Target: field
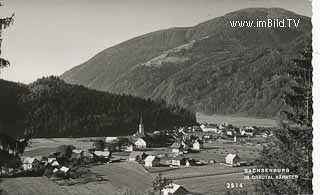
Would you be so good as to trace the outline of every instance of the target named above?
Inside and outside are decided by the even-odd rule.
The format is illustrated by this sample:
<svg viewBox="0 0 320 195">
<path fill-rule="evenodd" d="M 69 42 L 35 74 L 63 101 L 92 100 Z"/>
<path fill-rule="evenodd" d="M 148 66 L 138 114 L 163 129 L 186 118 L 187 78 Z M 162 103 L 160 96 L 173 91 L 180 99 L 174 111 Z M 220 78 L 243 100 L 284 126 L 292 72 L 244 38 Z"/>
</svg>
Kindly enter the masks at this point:
<svg viewBox="0 0 320 195">
<path fill-rule="evenodd" d="M 11 195 L 81 195 L 111 195 L 124 188 L 128 188 L 137 191 L 144 191 L 152 187 L 152 177 L 142 166 L 135 162 L 125 162 L 121 163 L 113 164 L 108 164 L 97 166 L 90 168 L 93 172 L 98 174 L 103 177 L 106 181 L 92 182 L 84 184 L 79 184 L 68 186 L 60 186 L 53 181 L 45 177 L 24 177 L 8 179 L 4 179 L 0 184 L 0 188 L 6 192 Z"/>
<path fill-rule="evenodd" d="M 186 154 L 187 157 L 191 157 L 195 159 L 212 160 L 216 161 L 217 162 L 225 162 L 225 157 L 230 153 L 238 154 L 239 158 L 240 157 L 241 161 L 252 161 L 258 158 L 259 158 L 259 153 L 262 148 L 258 146 L 243 145 L 230 143 L 216 142 L 214 143 L 205 143 L 204 145 L 204 149 L 199 153 L 194 153 Z"/>
<path fill-rule="evenodd" d="M 84 150 L 86 150 L 93 147 L 92 146 L 93 142 L 90 141 L 90 139 L 97 139 L 95 138 L 34 138 L 36 139 L 32 139 L 32 142 L 31 147 L 27 148 L 24 154 L 26 156 L 46 156 L 55 151 L 56 148 L 61 145 L 72 145 L 76 147 L 76 148 L 80 148 Z"/>
<path fill-rule="evenodd" d="M 246 117 L 234 116 L 211 115 L 206 115 L 201 113 L 197 113 L 196 115 L 198 124 L 199 123 L 206 123 L 221 124 L 226 123 L 231 124 L 235 126 L 248 126 L 267 127 L 278 127 L 278 125 L 277 121 L 273 119 L 259 118 Z"/>
</svg>

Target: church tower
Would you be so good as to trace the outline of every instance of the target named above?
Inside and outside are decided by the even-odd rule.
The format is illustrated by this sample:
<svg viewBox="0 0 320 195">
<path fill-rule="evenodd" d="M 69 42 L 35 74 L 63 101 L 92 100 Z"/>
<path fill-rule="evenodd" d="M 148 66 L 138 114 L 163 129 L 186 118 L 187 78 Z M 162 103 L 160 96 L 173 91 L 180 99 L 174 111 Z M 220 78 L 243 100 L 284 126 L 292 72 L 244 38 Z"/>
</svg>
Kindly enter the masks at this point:
<svg viewBox="0 0 320 195">
<path fill-rule="evenodd" d="M 139 128 L 137 134 L 137 135 L 142 136 L 144 136 L 144 127 L 143 122 L 142 115 L 141 113 L 140 119 Z"/>
</svg>

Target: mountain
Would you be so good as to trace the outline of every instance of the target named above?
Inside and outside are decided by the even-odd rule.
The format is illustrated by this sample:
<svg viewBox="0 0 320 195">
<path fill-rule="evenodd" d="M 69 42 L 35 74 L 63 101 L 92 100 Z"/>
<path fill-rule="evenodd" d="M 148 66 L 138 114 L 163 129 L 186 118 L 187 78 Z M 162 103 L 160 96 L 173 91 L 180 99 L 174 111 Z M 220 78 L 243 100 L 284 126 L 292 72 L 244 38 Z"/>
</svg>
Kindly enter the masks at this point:
<svg viewBox="0 0 320 195">
<path fill-rule="evenodd" d="M 101 52 L 83 64 L 66 72 L 61 76 L 66 82 L 80 84 L 94 89 L 154 99 L 163 99 L 170 104 L 176 104 L 200 112 L 222 114 L 238 114 L 256 116 L 275 117 L 283 106 L 282 95 L 286 89 L 288 81 L 287 74 L 293 58 L 299 57 L 299 51 L 303 49 L 305 45 L 311 43 L 311 31 L 312 27 L 310 18 L 279 8 L 251 8 L 232 12 L 189 28 L 176 28 L 150 33 L 124 42 Z M 299 20 L 299 26 L 288 28 L 232 28 L 229 21 L 252 21 L 272 19 L 287 19 L 287 18 Z"/>
<path fill-rule="evenodd" d="M 119 135 L 126 135 L 135 133 L 137 131 L 140 117 L 142 115 L 146 131 L 161 130 L 171 128 L 182 125 L 191 125 L 196 123 L 195 114 L 178 106 L 169 106 L 163 101 L 153 101 L 127 95 L 117 95 L 106 92 L 101 92 L 77 85 L 71 85 L 56 77 L 51 76 L 46 78 L 39 79 L 28 86 L 0 80 L 0 103 L 6 110 L 1 109 L 0 114 L 1 133 L 2 132 L 15 136 L 24 134 L 25 130 L 32 132 L 34 137 L 77 137 Z"/>
</svg>

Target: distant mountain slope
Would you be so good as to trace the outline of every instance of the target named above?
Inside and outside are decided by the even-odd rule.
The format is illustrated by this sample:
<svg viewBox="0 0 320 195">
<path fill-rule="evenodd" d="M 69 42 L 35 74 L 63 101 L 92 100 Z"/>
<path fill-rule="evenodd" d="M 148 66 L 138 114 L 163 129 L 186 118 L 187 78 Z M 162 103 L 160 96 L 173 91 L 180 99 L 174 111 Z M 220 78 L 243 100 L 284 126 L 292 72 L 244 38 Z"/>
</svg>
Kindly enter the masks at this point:
<svg viewBox="0 0 320 195">
<path fill-rule="evenodd" d="M 170 29 L 152 33 L 130 40 L 105 50 L 85 63 L 70 70 L 62 75 L 62 78 L 68 82 L 81 84 L 98 90 L 129 94 L 155 99 L 163 99 L 172 104 L 177 104 L 200 112 L 226 114 L 237 114 L 272 117 L 276 115 L 282 106 L 281 94 L 286 87 L 287 80 L 286 75 L 291 61 L 305 45 L 310 43 L 312 26 L 309 18 L 283 9 L 275 8 L 268 9 L 262 8 L 251 8 L 230 13 L 189 28 Z M 284 18 L 300 20 L 298 28 L 231 28 L 229 21 L 280 19 Z"/>
<path fill-rule="evenodd" d="M 13 135 L 23 135 L 24 131 L 33 132 L 34 137 L 67 137 L 121 135 L 134 134 L 137 130 L 141 113 L 143 113 L 144 124 L 146 131 L 161 130 L 182 125 L 191 125 L 196 123 L 195 114 L 178 106 L 171 106 L 162 101 L 157 102 L 127 95 L 118 95 L 105 92 L 101 92 L 83 87 L 84 86 L 66 84 L 64 81 L 56 77 L 41 78 L 28 86 L 0 80 L 0 103 L 1 107 L 0 114 L 0 132 L 4 132 Z"/>
</svg>

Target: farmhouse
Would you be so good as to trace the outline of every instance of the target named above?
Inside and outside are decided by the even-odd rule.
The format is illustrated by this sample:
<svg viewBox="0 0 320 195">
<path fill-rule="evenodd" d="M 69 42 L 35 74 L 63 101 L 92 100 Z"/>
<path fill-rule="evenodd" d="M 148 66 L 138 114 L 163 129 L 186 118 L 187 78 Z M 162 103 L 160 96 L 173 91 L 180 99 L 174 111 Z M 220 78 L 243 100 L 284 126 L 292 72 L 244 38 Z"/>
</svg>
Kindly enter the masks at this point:
<svg viewBox="0 0 320 195">
<path fill-rule="evenodd" d="M 203 148 L 203 141 L 201 140 L 195 140 L 192 145 L 192 150 L 198 151 Z"/>
<path fill-rule="evenodd" d="M 158 158 L 155 156 L 149 155 L 151 156 L 147 156 L 144 160 L 146 168 L 147 167 L 153 167 L 158 166 L 160 165 L 160 161 L 159 158 Z"/>
<path fill-rule="evenodd" d="M 177 184 L 171 183 L 170 184 L 164 187 L 161 191 L 161 195 L 193 195 L 185 189 L 185 188 Z"/>
<path fill-rule="evenodd" d="M 140 149 L 145 149 L 147 146 L 147 144 L 145 140 L 140 137 L 132 137 L 131 136 L 130 141 L 133 146 L 133 148 Z"/>
<path fill-rule="evenodd" d="M 40 162 L 41 161 L 39 161 L 35 158 L 29 157 L 25 157 L 23 160 L 22 164 L 23 170 L 31 170 L 39 166 Z"/>
<path fill-rule="evenodd" d="M 188 167 L 190 166 L 190 162 L 189 162 L 188 158 L 187 158 L 183 156 L 178 156 L 171 159 L 173 160 L 171 162 L 172 166 L 179 166 L 177 167 L 184 166 Z"/>
<path fill-rule="evenodd" d="M 50 163 L 51 165 L 51 166 L 55 167 L 59 167 L 59 162 L 56 160 L 55 160 Z"/>
<path fill-rule="evenodd" d="M 105 141 L 106 143 L 110 143 L 114 142 L 119 138 L 117 137 L 106 137 Z"/>
<path fill-rule="evenodd" d="M 75 159 L 82 159 L 84 156 L 84 151 L 82 150 L 74 149 L 72 152 L 72 158 Z"/>
<path fill-rule="evenodd" d="M 203 124 L 200 126 L 203 132 L 211 132 L 218 133 L 218 126 L 211 124 Z"/>
<path fill-rule="evenodd" d="M 232 153 L 229 154 L 225 157 L 226 163 L 227 164 L 234 167 L 235 166 L 240 166 L 240 157 L 236 154 L 230 154 Z"/>
<path fill-rule="evenodd" d="M 128 160 L 131 161 L 139 161 L 144 159 L 146 155 L 144 152 L 138 151 L 133 151 L 131 152 L 130 152 Z"/>
<path fill-rule="evenodd" d="M 70 169 L 68 167 L 62 166 L 60 169 L 60 171 L 66 174 Z"/>
<path fill-rule="evenodd" d="M 172 147 L 172 153 L 179 153 L 183 151 L 183 149 L 187 147 L 187 145 L 182 141 L 178 142 L 176 142 L 172 144 L 171 149 Z"/>
<path fill-rule="evenodd" d="M 93 154 L 94 156 L 102 158 L 109 159 L 111 157 L 111 153 L 108 151 L 94 151 Z"/>
<path fill-rule="evenodd" d="M 48 158 L 48 163 L 50 163 L 50 164 L 55 161 L 58 160 L 54 157 L 50 158 Z"/>
<path fill-rule="evenodd" d="M 253 130 L 255 130 L 251 127 L 247 127 L 243 129 L 242 127 L 240 130 L 240 134 L 243 136 L 248 136 L 252 137 L 254 135 Z"/>
</svg>

